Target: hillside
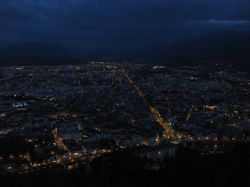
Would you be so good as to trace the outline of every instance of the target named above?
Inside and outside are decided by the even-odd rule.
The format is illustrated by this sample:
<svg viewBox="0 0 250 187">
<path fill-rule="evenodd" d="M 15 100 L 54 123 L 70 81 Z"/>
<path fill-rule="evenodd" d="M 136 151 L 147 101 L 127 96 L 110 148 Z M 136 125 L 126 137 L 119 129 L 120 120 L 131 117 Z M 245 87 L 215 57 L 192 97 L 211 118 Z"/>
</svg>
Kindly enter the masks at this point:
<svg viewBox="0 0 250 187">
<path fill-rule="evenodd" d="M 250 68 L 249 64 L 250 58 L 250 32 L 232 31 L 228 31 L 224 32 L 220 32 L 210 33 L 202 36 L 194 40 L 189 41 L 180 43 L 170 46 L 167 50 L 167 55 L 170 62 L 176 63 L 180 63 L 185 60 L 188 63 L 196 62 L 201 60 L 205 60 L 218 61 L 228 63 L 233 63 L 238 65 L 244 67 Z"/>
<path fill-rule="evenodd" d="M 0 48 L 0 65 L 53 65 L 64 64 L 79 63 L 78 59 L 74 58 L 70 51 L 59 45 L 50 43 L 29 42 L 25 42 L 23 43 L 19 43 L 2 48 Z"/>
</svg>

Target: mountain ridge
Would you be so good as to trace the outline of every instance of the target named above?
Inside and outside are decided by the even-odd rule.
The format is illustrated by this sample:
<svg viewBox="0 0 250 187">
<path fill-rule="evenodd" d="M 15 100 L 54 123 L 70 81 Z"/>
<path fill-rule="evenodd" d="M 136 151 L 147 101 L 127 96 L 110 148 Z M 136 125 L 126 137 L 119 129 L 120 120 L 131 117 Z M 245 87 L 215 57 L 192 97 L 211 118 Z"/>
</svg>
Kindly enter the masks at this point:
<svg viewBox="0 0 250 187">
<path fill-rule="evenodd" d="M 224 31 L 222 32 L 214 32 L 203 35 L 196 39 L 185 42 L 178 43 L 168 47 L 167 52 L 168 59 L 174 63 L 177 63 L 181 61 L 181 59 L 188 59 L 195 62 L 203 60 L 214 61 L 219 61 L 227 63 L 232 63 L 245 66 L 249 68 L 248 61 L 250 61 L 250 31 Z"/>
<path fill-rule="evenodd" d="M 53 58 L 60 58 L 71 57 L 72 55 L 72 53 L 63 47 L 57 44 L 53 43 L 38 42 L 32 41 L 27 41 L 29 42 L 24 42 L 18 43 L 4 47 L 3 46 L 0 50 L 0 56 L 3 57 L 18 57 L 16 56 L 23 57 L 28 56 L 33 57 L 37 57 L 48 58 L 46 57 Z"/>
</svg>

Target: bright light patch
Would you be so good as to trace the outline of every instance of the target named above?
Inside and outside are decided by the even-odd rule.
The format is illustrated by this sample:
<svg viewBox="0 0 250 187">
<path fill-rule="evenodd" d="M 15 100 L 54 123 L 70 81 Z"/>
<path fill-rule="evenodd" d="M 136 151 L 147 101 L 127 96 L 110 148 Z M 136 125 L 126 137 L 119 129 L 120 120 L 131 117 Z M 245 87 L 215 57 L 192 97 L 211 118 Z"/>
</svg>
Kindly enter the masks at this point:
<svg viewBox="0 0 250 187">
<path fill-rule="evenodd" d="M 222 20 L 211 19 L 207 21 L 209 22 L 208 23 L 212 24 L 225 25 L 236 25 L 249 24 L 249 21 L 245 20 Z"/>
<path fill-rule="evenodd" d="M 187 22 L 187 25 L 197 25 L 204 26 L 208 25 L 221 26 L 229 26 L 242 25 L 246 25 L 250 24 L 250 21 L 246 20 L 224 20 L 214 19 L 211 19 L 207 20 L 195 20 Z"/>
</svg>

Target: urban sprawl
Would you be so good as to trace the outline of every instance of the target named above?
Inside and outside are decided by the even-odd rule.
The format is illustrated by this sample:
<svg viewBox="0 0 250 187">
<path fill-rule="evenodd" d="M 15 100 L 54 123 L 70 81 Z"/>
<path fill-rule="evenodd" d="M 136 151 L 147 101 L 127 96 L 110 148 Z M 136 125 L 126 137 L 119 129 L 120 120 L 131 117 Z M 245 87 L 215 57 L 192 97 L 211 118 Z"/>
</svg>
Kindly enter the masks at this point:
<svg viewBox="0 0 250 187">
<path fill-rule="evenodd" d="M 1 149 L 0 156 L 0 174 L 26 174 L 42 170 L 46 168 L 62 168 L 66 170 L 74 170 L 80 164 L 87 164 L 99 156 L 123 149 L 136 148 L 138 156 L 148 157 L 159 162 L 167 156 L 174 157 L 177 144 L 182 144 L 197 149 L 203 154 L 218 154 L 238 142 L 246 142 L 250 140 L 250 82 L 247 73 L 237 71 L 229 65 L 207 63 L 203 65 L 175 67 L 159 66 L 148 64 L 138 64 L 107 62 L 91 62 L 81 65 L 49 66 L 8 66 L 0 67 L 0 145 Z"/>
</svg>

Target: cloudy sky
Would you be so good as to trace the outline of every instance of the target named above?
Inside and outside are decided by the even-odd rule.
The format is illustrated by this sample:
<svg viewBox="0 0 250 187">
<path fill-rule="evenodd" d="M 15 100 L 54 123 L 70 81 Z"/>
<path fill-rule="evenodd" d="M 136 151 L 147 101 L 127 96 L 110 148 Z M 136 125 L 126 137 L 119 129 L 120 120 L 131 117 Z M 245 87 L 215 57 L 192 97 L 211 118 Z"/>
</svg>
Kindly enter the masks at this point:
<svg viewBox="0 0 250 187">
<path fill-rule="evenodd" d="M 221 30 L 230 30 L 234 29 L 246 30 L 250 29 L 250 0 L 151 0 L 0 0 L 0 45 L 5 45 L 18 42 L 27 41 L 42 41 L 55 42 L 63 45 L 73 50 L 83 50 L 94 51 L 117 48 L 126 49 L 126 48 L 135 49 L 151 46 L 156 46 L 167 45 L 173 42 L 196 36 L 202 33 Z"/>
</svg>

